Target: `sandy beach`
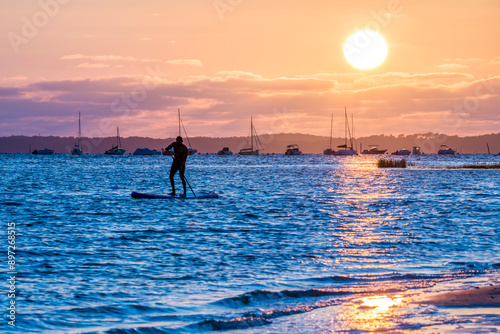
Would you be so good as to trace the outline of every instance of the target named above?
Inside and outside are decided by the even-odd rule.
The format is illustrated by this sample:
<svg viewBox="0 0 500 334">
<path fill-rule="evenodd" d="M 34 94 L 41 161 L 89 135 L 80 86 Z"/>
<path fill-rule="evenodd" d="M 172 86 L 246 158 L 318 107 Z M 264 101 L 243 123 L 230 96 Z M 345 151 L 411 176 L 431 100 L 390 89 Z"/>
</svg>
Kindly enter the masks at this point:
<svg viewBox="0 0 500 334">
<path fill-rule="evenodd" d="M 500 306 L 500 285 L 493 285 L 491 286 L 474 288 L 461 291 L 453 291 L 427 296 L 424 299 L 415 301 L 421 304 L 429 304 L 439 306 L 454 306 L 461 307 L 480 306 L 484 307 L 491 306 Z"/>
</svg>

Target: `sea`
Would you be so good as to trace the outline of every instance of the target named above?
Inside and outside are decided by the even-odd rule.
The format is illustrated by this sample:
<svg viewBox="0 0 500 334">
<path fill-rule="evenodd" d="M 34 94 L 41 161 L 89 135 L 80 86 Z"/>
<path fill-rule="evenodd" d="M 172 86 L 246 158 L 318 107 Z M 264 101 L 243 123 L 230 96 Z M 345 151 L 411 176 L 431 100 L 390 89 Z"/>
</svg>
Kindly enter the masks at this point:
<svg viewBox="0 0 500 334">
<path fill-rule="evenodd" d="M 0 265 L 3 277 L 0 332 L 5 333 L 338 333 L 483 333 L 500 332 L 500 307 L 445 307 L 411 302 L 420 295 L 500 284 L 500 170 L 462 167 L 500 164 L 499 155 L 409 156 L 407 168 L 377 168 L 377 156 L 340 157 L 319 155 L 287 156 L 275 154 L 255 156 L 200 154 L 187 158 L 186 178 L 196 194 L 216 192 L 218 199 L 135 199 L 130 196 L 133 191 L 161 194 L 171 192 L 168 177 L 171 160 L 168 156 L 120 156 L 55 154 L 50 156 L 22 154 L 0 154 L 0 210 L 2 259 Z M 178 193 L 181 185 L 177 174 L 175 179 Z"/>
</svg>

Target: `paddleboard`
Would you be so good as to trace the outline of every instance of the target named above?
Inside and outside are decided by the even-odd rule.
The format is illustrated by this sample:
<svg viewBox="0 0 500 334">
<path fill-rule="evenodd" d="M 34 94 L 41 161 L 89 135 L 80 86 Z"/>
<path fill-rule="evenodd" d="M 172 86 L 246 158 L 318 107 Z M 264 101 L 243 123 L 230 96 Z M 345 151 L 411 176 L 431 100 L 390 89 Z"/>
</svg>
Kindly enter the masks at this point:
<svg viewBox="0 0 500 334">
<path fill-rule="evenodd" d="M 139 199 L 207 199 L 218 198 L 219 196 L 218 194 L 214 193 L 202 193 L 196 194 L 196 198 L 192 193 L 187 194 L 187 196 L 185 197 L 176 196 L 159 194 L 150 194 L 146 193 L 132 192 L 131 196 L 134 198 Z"/>
</svg>

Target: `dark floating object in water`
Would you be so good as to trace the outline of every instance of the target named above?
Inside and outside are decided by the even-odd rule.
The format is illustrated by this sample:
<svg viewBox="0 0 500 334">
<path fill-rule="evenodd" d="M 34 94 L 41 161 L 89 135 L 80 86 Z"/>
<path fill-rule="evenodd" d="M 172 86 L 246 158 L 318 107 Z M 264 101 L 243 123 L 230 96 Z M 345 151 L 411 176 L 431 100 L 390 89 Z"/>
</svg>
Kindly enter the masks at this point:
<svg viewBox="0 0 500 334">
<path fill-rule="evenodd" d="M 483 164 L 480 164 L 476 165 L 468 165 L 453 167 L 446 167 L 446 169 L 500 169 L 500 164 L 489 164 L 491 165 Z"/>
<path fill-rule="evenodd" d="M 380 168 L 405 168 L 408 166 L 412 166 L 415 164 L 409 163 L 404 159 L 399 160 L 382 158 L 377 161 L 377 166 Z"/>
</svg>

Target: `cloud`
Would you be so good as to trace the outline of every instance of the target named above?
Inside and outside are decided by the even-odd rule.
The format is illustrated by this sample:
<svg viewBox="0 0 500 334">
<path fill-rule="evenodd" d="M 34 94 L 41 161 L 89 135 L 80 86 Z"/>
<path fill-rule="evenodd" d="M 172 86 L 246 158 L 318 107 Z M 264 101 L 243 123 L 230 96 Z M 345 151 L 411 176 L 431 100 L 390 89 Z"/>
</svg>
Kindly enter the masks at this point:
<svg viewBox="0 0 500 334">
<path fill-rule="evenodd" d="M 201 60 L 195 59 L 179 59 L 175 60 L 171 60 L 164 62 L 171 65 L 184 65 L 195 66 L 199 67 L 203 66 Z"/>
<path fill-rule="evenodd" d="M 129 61 L 136 62 L 160 62 L 160 60 L 156 59 L 141 59 L 133 57 L 128 56 L 128 57 L 123 56 L 111 55 L 100 55 L 94 56 L 79 54 L 74 54 L 72 55 L 66 55 L 61 57 L 60 59 L 63 60 L 81 60 L 106 61 L 126 61 L 131 62 Z"/>
<path fill-rule="evenodd" d="M 461 64 L 451 63 L 447 64 L 443 64 L 434 66 L 439 69 L 448 70 L 458 70 L 466 68 L 470 67 L 469 66 Z"/>
<path fill-rule="evenodd" d="M 35 123 L 42 116 L 47 124 L 52 123 L 50 130 L 55 135 L 71 135 L 73 130 L 66 122 L 74 122 L 74 114 L 81 110 L 86 116 L 86 128 L 109 135 L 100 124 L 105 120 L 124 128 L 131 135 L 166 137 L 176 132 L 176 110 L 181 107 L 184 122 L 191 136 L 229 136 L 246 134 L 249 116 L 254 116 L 254 120 L 261 130 L 269 133 L 292 132 L 329 135 L 329 116 L 334 113 L 334 132 L 343 132 L 342 118 L 344 106 L 354 114 L 357 134 L 397 133 L 415 128 L 419 131 L 433 131 L 439 128 L 450 133 L 471 133 L 483 128 L 485 132 L 500 124 L 500 114 L 497 107 L 500 103 L 500 76 L 483 79 L 477 79 L 468 74 L 445 72 L 441 73 L 415 74 L 397 72 L 371 75 L 314 75 L 297 78 L 280 77 L 276 78 L 266 78 L 254 73 L 241 71 L 222 71 L 211 76 L 201 76 L 175 81 L 145 82 L 144 76 L 127 76 L 108 78 L 77 80 L 44 81 L 17 87 L 5 87 L 0 89 L 0 116 L 4 120 L 0 135 L 21 134 L 29 135 L 32 133 L 16 133 L 11 129 L 25 129 L 25 123 Z M 462 122 L 450 121 L 458 117 Z"/>
<path fill-rule="evenodd" d="M 76 68 L 107 68 L 111 66 L 103 63 L 89 63 L 85 62 L 87 63 L 82 63 L 76 66 Z"/>
</svg>

